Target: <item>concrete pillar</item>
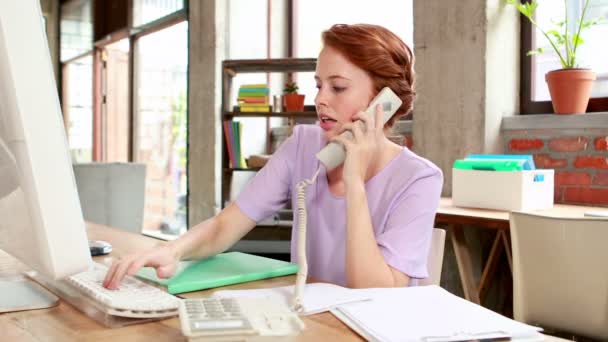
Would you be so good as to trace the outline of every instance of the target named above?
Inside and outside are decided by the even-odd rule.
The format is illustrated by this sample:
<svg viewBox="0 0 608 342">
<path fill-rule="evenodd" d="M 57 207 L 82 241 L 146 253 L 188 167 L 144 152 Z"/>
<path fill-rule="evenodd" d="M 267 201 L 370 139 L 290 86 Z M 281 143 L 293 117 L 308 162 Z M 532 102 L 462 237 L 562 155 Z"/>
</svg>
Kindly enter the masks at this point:
<svg viewBox="0 0 608 342">
<path fill-rule="evenodd" d="M 519 109 L 519 16 L 515 9 L 507 5 L 505 0 L 415 0 L 414 5 L 414 52 L 416 57 L 417 87 L 418 98 L 414 106 L 413 127 L 413 149 L 420 155 L 431 160 L 442 169 L 444 176 L 443 196 L 451 196 L 452 174 L 451 170 L 454 160 L 465 157 L 468 153 L 491 153 L 502 152 L 500 132 L 501 117 L 514 115 Z M 483 257 L 491 245 L 491 232 L 477 229 L 466 230 L 465 236 L 471 249 L 475 276 L 479 279 Z M 455 294 L 463 295 L 451 241 L 447 241 L 442 278 L 442 286 Z M 498 296 L 494 286 L 490 291 L 484 305 L 499 310 L 504 293 Z"/>
<path fill-rule="evenodd" d="M 451 167 L 455 159 L 461 158 L 470 153 L 483 153 L 500 152 L 500 125 L 502 117 L 512 115 L 518 111 L 519 67 L 519 17 L 514 8 L 506 4 L 504 0 L 464 0 L 454 1 L 434 0 L 414 1 L 414 50 L 416 58 L 417 86 L 418 98 L 414 108 L 413 131 L 414 148 L 417 153 L 433 161 L 443 170 L 445 178 L 443 195 L 451 195 Z"/>
<path fill-rule="evenodd" d="M 205 1 L 190 1 L 189 8 L 190 49 L 189 54 L 189 96 L 188 103 L 189 109 L 188 136 L 189 150 L 188 154 L 189 206 L 189 225 L 192 226 L 214 215 L 215 209 L 219 204 L 219 190 L 221 166 L 220 146 L 221 130 L 220 108 L 221 104 L 221 63 L 224 59 L 225 53 L 225 44 L 226 2 L 222 0 L 207 0 Z"/>
</svg>

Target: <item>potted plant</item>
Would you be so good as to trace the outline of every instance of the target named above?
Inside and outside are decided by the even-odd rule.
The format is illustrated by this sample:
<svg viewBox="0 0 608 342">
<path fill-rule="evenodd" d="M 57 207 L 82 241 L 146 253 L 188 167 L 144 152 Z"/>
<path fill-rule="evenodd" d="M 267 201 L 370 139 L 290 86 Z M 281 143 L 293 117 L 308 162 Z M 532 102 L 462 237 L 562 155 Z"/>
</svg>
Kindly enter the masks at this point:
<svg viewBox="0 0 608 342">
<path fill-rule="evenodd" d="M 286 112 L 299 112 L 303 111 L 304 107 L 304 103 L 305 95 L 301 94 L 298 94 L 298 87 L 296 83 L 290 81 L 285 84 L 284 90 L 283 103 Z"/>
<path fill-rule="evenodd" d="M 507 0 L 508 3 L 514 5 L 520 13 L 529 19 L 532 25 L 538 28 L 547 39 L 559 58 L 562 68 L 548 72 L 545 76 L 551 97 L 553 108 L 556 114 L 564 114 L 585 113 L 589 100 L 592 84 L 596 77 L 595 73 L 590 69 L 580 68 L 577 63 L 577 47 L 584 42 L 580 35 L 582 31 L 598 23 L 598 20 L 583 21 L 588 7 L 589 0 L 585 0 L 580 19 L 575 23 L 573 32 L 569 31 L 567 8 L 564 20 L 556 23 L 559 28 L 546 31 L 539 27 L 534 18 L 534 14 L 538 5 L 537 0 L 522 3 L 518 0 Z M 541 47 L 528 52 L 528 56 L 544 52 Z"/>
</svg>

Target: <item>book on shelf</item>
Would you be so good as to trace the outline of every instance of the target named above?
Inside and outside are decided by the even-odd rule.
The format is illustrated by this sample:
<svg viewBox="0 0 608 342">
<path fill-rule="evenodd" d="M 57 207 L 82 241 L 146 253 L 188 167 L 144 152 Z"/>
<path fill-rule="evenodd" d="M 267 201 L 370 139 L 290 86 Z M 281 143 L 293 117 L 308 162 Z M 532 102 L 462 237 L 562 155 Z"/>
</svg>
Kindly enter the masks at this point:
<svg viewBox="0 0 608 342">
<path fill-rule="evenodd" d="M 223 123 L 224 130 L 224 134 L 226 141 L 227 149 L 229 157 L 229 166 L 232 168 L 247 168 L 247 163 L 246 165 L 245 159 L 241 152 L 242 128 L 242 123 L 237 121 L 229 120 L 225 120 Z"/>
<path fill-rule="evenodd" d="M 235 136 L 236 138 L 237 156 L 238 156 L 237 160 L 239 169 L 240 168 L 247 168 L 247 163 L 246 165 L 245 159 L 242 153 L 242 143 L 241 145 L 242 137 L 242 123 L 238 121 L 233 121 L 234 128 L 236 132 Z"/>
<path fill-rule="evenodd" d="M 246 97 L 253 98 L 258 97 L 263 98 L 267 98 L 268 96 L 268 92 L 259 91 L 251 92 L 244 92 L 243 89 L 240 89 L 238 94 L 238 98 L 248 98 Z"/>
<path fill-rule="evenodd" d="M 269 92 L 269 90 L 267 87 L 253 88 L 245 88 L 241 87 L 239 90 L 239 94 L 242 94 L 247 95 L 253 93 L 260 93 L 265 95 L 263 96 L 267 96 Z"/>
<path fill-rule="evenodd" d="M 267 88 L 267 84 L 244 84 L 239 87 L 241 88 Z"/>
<path fill-rule="evenodd" d="M 236 164 L 234 145 L 234 139 L 232 121 L 230 120 L 225 120 L 224 122 L 223 120 L 224 135 L 225 137 L 227 150 L 229 158 L 229 167 L 234 168 Z"/>
<path fill-rule="evenodd" d="M 237 100 L 239 104 L 243 103 L 250 104 L 263 104 L 268 105 L 268 97 L 238 97 Z"/>
<path fill-rule="evenodd" d="M 269 89 L 266 84 L 251 84 L 247 85 L 243 85 L 239 88 L 237 97 L 237 101 L 241 102 L 250 103 L 262 103 L 268 105 L 269 103 Z"/>
<path fill-rule="evenodd" d="M 270 105 L 266 103 L 254 103 L 240 102 L 239 100 L 239 106 L 237 106 L 241 108 L 246 107 L 254 108 L 257 107 L 267 107 Z"/>
<path fill-rule="evenodd" d="M 238 106 L 236 112 L 270 112 L 272 107 L 268 105 L 262 106 L 252 106 L 240 105 L 242 106 Z"/>
</svg>

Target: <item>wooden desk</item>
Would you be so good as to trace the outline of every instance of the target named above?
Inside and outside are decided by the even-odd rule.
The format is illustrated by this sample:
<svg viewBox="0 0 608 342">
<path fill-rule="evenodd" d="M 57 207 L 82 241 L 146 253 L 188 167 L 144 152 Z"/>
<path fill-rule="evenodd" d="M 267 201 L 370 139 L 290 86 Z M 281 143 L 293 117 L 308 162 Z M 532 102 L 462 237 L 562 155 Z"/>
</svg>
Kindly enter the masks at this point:
<svg viewBox="0 0 608 342">
<path fill-rule="evenodd" d="M 61 301 L 59 305 L 49 309 L 0 314 L 0 340 L 36 342 L 45 341 L 186 341 L 181 332 L 178 318 L 174 318 L 153 322 L 112 329 L 104 327 L 65 302 Z M 306 329 L 293 340 L 298 341 L 364 341 L 359 336 L 330 313 L 323 313 L 304 317 Z M 136 250 L 148 248 L 160 244 L 158 240 L 130 233 L 99 225 L 89 224 L 89 238 L 110 241 L 113 245 L 112 256 L 117 257 Z M 294 283 L 295 275 L 224 287 L 220 289 L 247 289 L 290 285 Z M 187 297 L 204 297 L 208 296 L 218 289 L 188 293 Z M 546 341 L 557 342 L 565 340 L 551 337 L 547 337 Z M 19 270 L 22 266 L 14 259 L 14 269 Z M 6 269 L 6 258 L 2 258 L 2 266 Z"/>
<path fill-rule="evenodd" d="M 120 328 L 110 329 L 98 323 L 62 300 L 59 305 L 49 309 L 0 314 L 0 340 L 7 341 L 85 341 L 182 341 L 186 340 L 181 331 L 178 318 L 174 318 L 148 323 L 133 325 Z M 324 340 L 347 341 L 364 341 L 359 336 L 330 313 L 323 313 L 302 318 L 307 328 L 294 340 L 299 341 L 320 341 Z M 154 239 L 99 225 L 89 224 L 88 233 L 91 239 L 105 240 L 112 243 L 114 249 L 110 256 L 117 257 L 138 250 L 152 247 L 162 242 Z M 282 277 L 230 286 L 223 287 L 220 289 L 247 289 L 291 285 L 295 283 L 295 276 Z M 184 297 L 205 297 L 211 295 L 217 289 L 189 293 Z M 15 270 L 22 269 L 21 265 L 15 260 Z M 6 260 L 2 267 L 6 269 Z M 100 262 L 104 257 L 98 257 Z"/>
<path fill-rule="evenodd" d="M 465 298 L 479 305 L 484 299 L 497 266 L 500 256 L 504 253 L 507 257 L 509 266 L 512 272 L 512 261 L 509 228 L 509 211 L 454 207 L 451 198 L 441 198 L 435 221 L 436 225 L 445 226 L 451 230 L 452 236 L 452 241 Z M 470 251 L 465 240 L 464 231 L 464 226 L 472 226 L 495 230 L 496 234 L 487 260 L 483 269 L 478 286 L 474 277 Z M 535 213 L 560 217 L 583 217 L 585 211 L 607 211 L 608 208 L 556 204 L 552 209 L 535 211 Z"/>
</svg>

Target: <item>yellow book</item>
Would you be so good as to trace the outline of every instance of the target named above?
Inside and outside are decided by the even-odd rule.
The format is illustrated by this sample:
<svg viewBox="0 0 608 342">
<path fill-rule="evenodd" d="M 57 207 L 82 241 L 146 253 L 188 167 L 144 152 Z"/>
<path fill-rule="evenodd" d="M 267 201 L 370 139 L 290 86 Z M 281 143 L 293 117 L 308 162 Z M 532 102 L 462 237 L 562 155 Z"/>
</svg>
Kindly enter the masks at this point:
<svg viewBox="0 0 608 342">
<path fill-rule="evenodd" d="M 239 167 L 242 168 L 247 168 L 247 163 L 246 165 L 245 159 L 242 152 L 242 123 L 240 122 L 238 122 L 238 126 L 239 146 L 239 151 L 240 149 L 239 158 Z"/>
<path fill-rule="evenodd" d="M 240 110 L 242 112 L 268 112 L 270 111 L 270 107 L 268 106 L 264 106 L 266 107 L 241 107 Z"/>
<path fill-rule="evenodd" d="M 245 108 L 250 107 L 248 108 L 261 107 L 269 107 L 269 104 L 267 103 L 253 103 L 239 102 L 240 109 L 241 108 Z"/>
<path fill-rule="evenodd" d="M 241 85 L 240 88 L 267 88 L 267 84 L 243 84 L 245 85 Z"/>
</svg>

